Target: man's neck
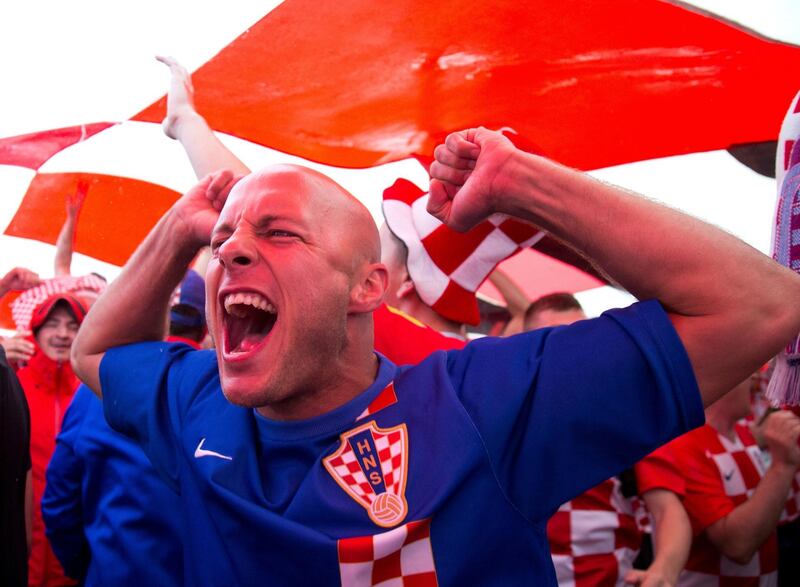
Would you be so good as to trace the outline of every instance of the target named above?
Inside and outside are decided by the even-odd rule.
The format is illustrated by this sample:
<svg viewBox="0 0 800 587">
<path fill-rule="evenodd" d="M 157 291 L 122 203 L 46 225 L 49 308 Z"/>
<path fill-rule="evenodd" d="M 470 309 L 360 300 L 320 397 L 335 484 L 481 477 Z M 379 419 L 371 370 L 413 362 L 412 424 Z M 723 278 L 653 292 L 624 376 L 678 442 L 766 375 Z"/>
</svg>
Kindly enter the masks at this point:
<svg viewBox="0 0 800 587">
<path fill-rule="evenodd" d="M 737 419 L 731 414 L 719 409 L 714 410 L 712 405 L 706 411 L 706 415 L 707 423 L 720 434 L 733 441 L 736 437 L 735 426 Z"/>
<path fill-rule="evenodd" d="M 379 360 L 375 354 L 371 353 L 366 364 L 359 366 L 351 364 L 341 364 L 333 370 L 336 374 L 326 378 L 329 384 L 314 385 L 298 393 L 293 394 L 291 398 L 256 408 L 261 415 L 271 420 L 286 421 L 298 421 L 317 417 L 330 412 L 346 404 L 368 389 L 374 382 L 377 376 L 379 368 Z"/>
<path fill-rule="evenodd" d="M 328 363 L 326 368 L 320 370 L 313 381 L 306 382 L 302 388 L 297 390 L 286 399 L 256 408 L 259 413 L 268 419 L 288 421 L 313 418 L 332 411 L 349 402 L 368 389 L 374 382 L 378 374 L 380 363 L 374 351 L 374 335 L 372 329 L 372 314 L 364 314 L 357 317 L 351 317 L 347 341 L 337 358 Z"/>
</svg>

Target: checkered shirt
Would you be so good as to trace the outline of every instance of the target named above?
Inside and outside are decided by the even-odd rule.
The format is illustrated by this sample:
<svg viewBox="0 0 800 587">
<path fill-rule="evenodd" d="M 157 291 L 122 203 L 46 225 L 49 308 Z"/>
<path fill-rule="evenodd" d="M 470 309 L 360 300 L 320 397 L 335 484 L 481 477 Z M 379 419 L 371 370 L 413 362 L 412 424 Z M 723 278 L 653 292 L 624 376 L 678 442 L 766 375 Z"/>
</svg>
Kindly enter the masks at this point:
<svg viewBox="0 0 800 587">
<path fill-rule="evenodd" d="M 22 293 L 11 305 L 13 319 L 18 331 L 24 331 L 29 330 L 33 311 L 45 300 L 54 294 L 87 290 L 99 293 L 105 288 L 106 282 L 93 274 L 81 276 L 66 276 L 43 280 L 40 284 Z"/>
<path fill-rule="evenodd" d="M 800 473 L 798 473 L 793 480 L 789 496 L 784 509 L 779 520 L 779 525 L 788 524 L 800 518 Z"/>
<path fill-rule="evenodd" d="M 545 234 L 528 224 L 497 214 L 464 233 L 455 232 L 427 212 L 428 195 L 408 180 L 399 179 L 384 192 L 383 209 L 387 224 L 391 230 L 408 248 L 407 267 L 419 297 L 439 314 L 454 321 L 475 324 L 480 320 L 475 293 L 498 263 L 519 251 L 538 242 Z"/>
<path fill-rule="evenodd" d="M 740 423 L 736 425 L 736 437 L 733 441 L 719 434 L 709 424 L 697 429 L 676 440 L 673 446 L 673 453 L 686 477 L 686 493 L 684 503 L 695 531 L 695 535 L 686 567 L 679 578 L 678 587 L 721 587 L 768 586 L 777 585 L 777 540 L 774 532 L 748 563 L 741 565 L 721 554 L 712 544 L 703 530 L 716 521 L 726 516 L 750 498 L 767 469 L 768 461 L 756 443 L 746 424 Z"/>
<path fill-rule="evenodd" d="M 386 492 L 402 495 L 403 471 L 402 454 L 403 442 L 402 431 L 393 429 L 389 434 L 375 436 L 375 445 L 380 461 Z M 369 507 L 376 496 L 373 487 L 359 465 L 355 453 L 349 445 L 338 457 L 330 458 L 329 465 L 346 485 L 350 487 L 363 503 Z"/>
<path fill-rule="evenodd" d="M 340 539 L 338 543 L 338 557 L 342 587 L 433 587 L 438 586 L 430 539 L 430 519 L 411 522 L 381 534 Z"/>
<path fill-rule="evenodd" d="M 642 502 L 637 498 L 627 498 L 622 495 L 620 481 L 614 476 L 576 498 L 562 505 L 553 517 L 549 520 L 547 530 L 553 562 L 560 587 L 587 587 L 624 585 L 624 577 L 631 568 L 641 546 L 642 534 L 639 521 L 644 519 Z"/>
<path fill-rule="evenodd" d="M 800 472 L 798 472 L 792 482 L 787 501 L 779 519 L 779 525 L 791 523 L 800 517 Z M 741 421 L 741 424 L 749 427 L 762 418 L 770 405 L 763 393 L 751 394 L 751 415 Z M 768 467 L 771 462 L 771 456 L 768 451 L 763 451 L 762 456 Z M 766 386 L 766 383 L 759 383 L 762 389 Z M 794 409 L 796 414 L 798 409 Z"/>
</svg>

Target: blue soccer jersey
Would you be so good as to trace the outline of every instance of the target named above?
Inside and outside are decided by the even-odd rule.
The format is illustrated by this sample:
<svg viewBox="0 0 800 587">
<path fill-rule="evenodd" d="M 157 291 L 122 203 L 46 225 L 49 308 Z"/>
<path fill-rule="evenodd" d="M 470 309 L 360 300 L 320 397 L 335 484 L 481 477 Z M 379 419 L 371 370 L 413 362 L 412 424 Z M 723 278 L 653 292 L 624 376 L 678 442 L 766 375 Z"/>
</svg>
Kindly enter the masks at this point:
<svg viewBox="0 0 800 587">
<path fill-rule="evenodd" d="M 456 585 L 555 585 L 545 528 L 547 520 L 561 503 L 627 467 L 663 443 L 703 423 L 703 409 L 688 357 L 666 314 L 656 302 L 647 302 L 566 327 L 544 329 L 505 339 L 486 338 L 469 344 L 464 350 L 436 353 L 415 367 L 397 367 L 382 357 L 376 381 L 358 397 L 330 413 L 304 421 L 278 422 L 227 402 L 221 393 L 215 354 L 166 343 L 145 343 L 109 350 L 100 366 L 106 416 L 113 427 L 136 439 L 181 498 L 186 519 L 187 584 L 218 585 Z"/>
</svg>

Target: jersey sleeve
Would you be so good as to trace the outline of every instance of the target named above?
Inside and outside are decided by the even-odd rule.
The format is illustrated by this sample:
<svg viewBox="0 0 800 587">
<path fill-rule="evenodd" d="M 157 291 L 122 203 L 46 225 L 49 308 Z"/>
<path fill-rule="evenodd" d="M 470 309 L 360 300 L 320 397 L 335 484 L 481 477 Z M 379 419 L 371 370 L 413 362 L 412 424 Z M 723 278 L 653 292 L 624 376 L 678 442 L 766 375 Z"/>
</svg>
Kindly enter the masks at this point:
<svg viewBox="0 0 800 587">
<path fill-rule="evenodd" d="M 484 339 L 473 342 L 462 352 L 449 353 L 449 371 L 454 387 L 482 439 L 499 482 L 514 505 L 531 520 L 548 518 L 562 503 L 628 467 L 659 446 L 703 422 L 703 409 L 694 374 L 683 346 L 665 312 L 657 302 L 648 302 L 605 313 L 599 318 L 581 321 L 569 326 L 538 330 L 504 339 Z"/>
<path fill-rule="evenodd" d="M 680 467 L 673 451 L 674 446 L 671 442 L 653 451 L 634 466 L 636 476 L 638 493 L 642 495 L 649 491 L 657 489 L 664 489 L 672 492 L 681 497 L 685 496 L 686 490 L 685 480 L 680 471 Z"/>
<path fill-rule="evenodd" d="M 701 434 L 705 430 L 700 430 L 677 440 L 672 446 L 685 482 L 686 492 L 683 498 L 683 503 L 691 522 L 694 534 L 699 534 L 709 526 L 731 513 L 737 505 L 726 493 L 717 467 L 707 455 Z"/>
<path fill-rule="evenodd" d="M 100 374 L 105 417 L 111 427 L 139 444 L 157 471 L 173 490 L 177 490 L 179 447 L 178 439 L 184 417 L 192 401 L 202 386 L 197 385 L 199 374 L 212 368 L 216 371 L 216 364 L 210 351 L 195 351 L 183 343 L 148 342 L 114 348 L 107 351 L 100 365 Z M 190 373 L 191 382 L 185 382 Z"/>
</svg>

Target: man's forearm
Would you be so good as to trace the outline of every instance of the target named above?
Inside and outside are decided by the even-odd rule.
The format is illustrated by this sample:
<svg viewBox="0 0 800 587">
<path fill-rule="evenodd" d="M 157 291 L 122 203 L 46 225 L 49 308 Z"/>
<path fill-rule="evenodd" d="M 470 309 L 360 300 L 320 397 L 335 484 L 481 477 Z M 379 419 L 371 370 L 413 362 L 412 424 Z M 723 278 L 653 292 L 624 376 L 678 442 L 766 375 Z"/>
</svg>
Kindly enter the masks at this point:
<svg viewBox="0 0 800 587">
<path fill-rule="evenodd" d="M 54 262 L 55 275 L 58 276 L 70 275 L 71 261 L 72 261 L 75 232 L 75 226 L 77 221 L 76 217 L 68 214 L 67 218 L 61 229 L 56 242 L 56 252 Z"/>
<path fill-rule="evenodd" d="M 726 556 L 742 564 L 748 562 L 776 528 L 779 517 L 784 508 L 795 472 L 796 468 L 780 463 L 774 463 L 766 473 L 751 497 L 735 509 L 727 516 L 708 527 L 706 531 L 711 542 Z"/>
<path fill-rule="evenodd" d="M 195 112 L 182 116 L 176 129 L 176 137 L 183 147 L 198 179 L 221 169 L 230 169 L 236 175 L 244 175 L 250 172 L 249 168 L 239 159 L 221 142 L 208 125 L 204 118 Z"/>
<path fill-rule="evenodd" d="M 565 241 L 592 260 L 614 280 L 640 299 L 657 298 L 668 310 L 688 351 L 707 404 L 753 372 L 768 356 L 777 352 L 800 328 L 800 313 L 787 300 L 800 296 L 800 278 L 729 234 L 704 222 L 537 156 L 517 151 L 505 165 L 494 186 L 498 210 L 529 221 Z M 748 345 L 740 345 L 742 332 L 747 332 Z"/>
<path fill-rule="evenodd" d="M 506 307 L 512 317 L 524 315 L 531 301 L 514 281 L 500 269 L 495 269 L 488 277 L 489 281 L 495 286 L 506 302 Z"/>
<path fill-rule="evenodd" d="M 197 242 L 183 222 L 170 210 L 158 223 L 125 266 L 121 274 L 106 290 L 95 304 L 83 323 L 72 347 L 73 366 L 79 377 L 97 393 L 101 393 L 98 374 L 99 363 L 103 355 L 109 348 L 135 342 L 163 339 L 166 320 L 166 313 L 173 290 L 180 282 L 197 251 L 203 243 Z"/>
<path fill-rule="evenodd" d="M 612 278 L 639 299 L 658 298 L 673 311 L 692 316 L 713 313 L 722 300 L 702 286 L 708 283 L 714 293 L 723 285 L 714 279 L 720 275 L 695 271 L 699 269 L 729 270 L 728 279 L 740 280 L 741 262 L 748 262 L 762 269 L 769 268 L 776 274 L 783 273 L 774 262 L 731 235 L 700 220 L 538 156 L 518 151 L 509 171 L 509 186 L 500 204 L 506 213 L 528 220 L 552 233 L 595 262 Z M 676 276 L 690 276 L 691 282 L 676 280 Z"/>
</svg>

